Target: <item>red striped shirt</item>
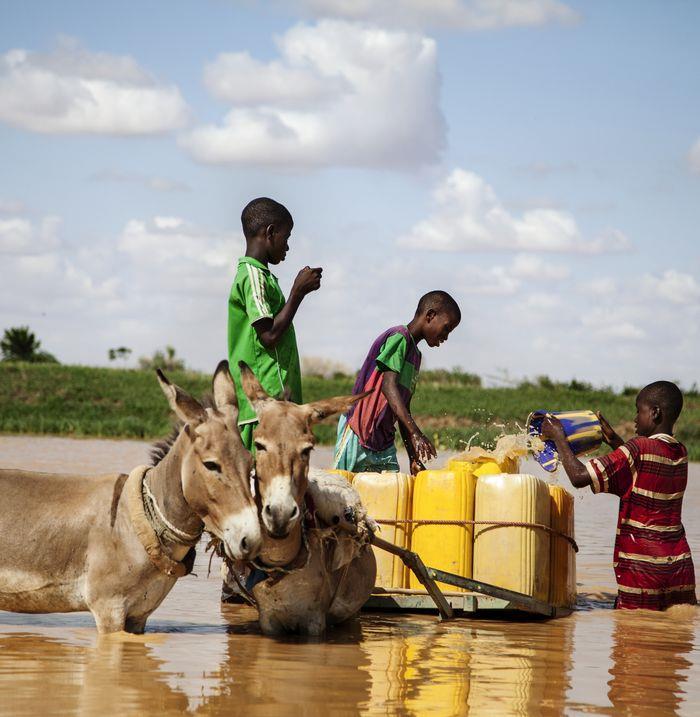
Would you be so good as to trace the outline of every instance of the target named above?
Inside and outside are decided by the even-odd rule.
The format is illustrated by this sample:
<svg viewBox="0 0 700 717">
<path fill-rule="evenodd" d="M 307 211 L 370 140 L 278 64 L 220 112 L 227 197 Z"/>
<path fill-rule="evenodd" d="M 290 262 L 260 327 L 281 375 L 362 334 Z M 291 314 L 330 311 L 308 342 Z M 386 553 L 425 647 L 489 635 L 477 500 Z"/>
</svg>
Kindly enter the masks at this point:
<svg viewBox="0 0 700 717">
<path fill-rule="evenodd" d="M 696 603 L 694 568 L 689 547 L 681 520 L 682 501 L 687 482 L 687 451 L 682 444 L 669 435 L 659 434 L 649 437 L 636 437 L 606 456 L 591 459 L 587 465 L 594 493 L 607 492 L 621 497 L 614 554 L 614 566 L 618 587 L 617 608 L 639 608 L 662 610 L 676 603 Z"/>
</svg>

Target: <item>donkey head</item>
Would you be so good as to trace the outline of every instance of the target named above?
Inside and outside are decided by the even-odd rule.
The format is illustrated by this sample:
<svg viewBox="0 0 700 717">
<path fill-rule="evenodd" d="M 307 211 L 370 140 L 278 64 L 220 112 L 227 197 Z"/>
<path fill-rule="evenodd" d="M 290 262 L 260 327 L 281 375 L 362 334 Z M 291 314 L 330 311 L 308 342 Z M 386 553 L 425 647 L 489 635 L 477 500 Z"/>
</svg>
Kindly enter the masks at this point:
<svg viewBox="0 0 700 717">
<path fill-rule="evenodd" d="M 253 461 L 251 454 L 243 446 L 237 426 L 238 410 L 234 384 L 226 360 L 218 364 L 213 379 L 214 408 L 206 408 L 186 392 L 172 383 L 158 370 L 159 382 L 174 412 L 185 424 L 178 441 L 182 443 L 182 454 L 180 477 L 183 495 L 190 507 L 204 522 L 206 529 L 221 540 L 228 555 L 233 559 L 253 559 L 259 551 L 262 539 L 255 500 L 252 494 L 250 483 Z"/>
<path fill-rule="evenodd" d="M 308 484 L 308 472 L 310 455 L 315 443 L 311 425 L 329 416 L 348 410 L 352 404 L 363 398 L 366 394 L 325 399 L 313 403 L 300 405 L 282 399 L 278 400 L 269 396 L 251 370 L 244 362 L 240 362 L 242 386 L 258 416 L 258 424 L 254 432 L 256 455 L 256 471 L 260 496 L 261 515 L 264 526 L 273 537 L 284 538 L 302 517 L 303 503 Z"/>
</svg>

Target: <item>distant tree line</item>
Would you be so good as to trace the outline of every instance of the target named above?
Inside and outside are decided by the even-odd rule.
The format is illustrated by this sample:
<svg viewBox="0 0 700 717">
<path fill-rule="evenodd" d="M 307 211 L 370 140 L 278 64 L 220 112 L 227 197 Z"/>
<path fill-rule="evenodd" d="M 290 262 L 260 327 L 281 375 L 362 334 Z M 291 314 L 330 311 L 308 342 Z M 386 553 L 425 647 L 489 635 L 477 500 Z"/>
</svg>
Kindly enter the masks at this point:
<svg viewBox="0 0 700 717">
<path fill-rule="evenodd" d="M 41 350 L 41 343 L 27 325 L 6 329 L 0 342 L 0 356 L 2 361 L 21 361 L 33 363 L 58 363 L 57 359 L 51 353 Z"/>
</svg>

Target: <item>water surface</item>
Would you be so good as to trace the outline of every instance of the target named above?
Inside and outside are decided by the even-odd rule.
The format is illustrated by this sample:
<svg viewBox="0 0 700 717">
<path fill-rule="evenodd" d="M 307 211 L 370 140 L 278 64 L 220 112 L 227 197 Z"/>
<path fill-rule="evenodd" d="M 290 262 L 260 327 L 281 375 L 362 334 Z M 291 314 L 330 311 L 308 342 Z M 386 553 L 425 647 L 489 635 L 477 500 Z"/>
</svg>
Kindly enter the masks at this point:
<svg viewBox="0 0 700 717">
<path fill-rule="evenodd" d="M 0 614 L 0 715 L 225 715 L 318 715 L 337 714 L 526 715 L 591 714 L 614 715 L 700 715 L 700 662 L 698 609 L 682 606 L 663 614 L 613 611 L 614 581 L 611 564 L 617 501 L 611 496 L 593 496 L 588 490 L 576 492 L 576 536 L 581 549 L 578 558 L 579 607 L 572 617 L 549 621 L 518 621 L 461 619 L 441 624 L 434 615 L 367 614 L 329 633 L 326 640 L 262 637 L 250 608 L 219 604 L 218 561 L 207 576 L 208 556 L 200 549 L 194 575 L 181 580 L 150 619 L 144 636 L 119 635 L 98 637 L 90 613 L 43 615 Z M 147 446 L 139 442 L 0 436 L 0 465 L 47 471 L 126 471 L 147 459 Z M 693 465 L 684 507 L 684 520 L 694 555 L 700 554 L 700 465 Z M 331 453 L 317 450 L 315 465 L 328 465 Z M 526 468 L 543 476 L 535 463 Z"/>
</svg>

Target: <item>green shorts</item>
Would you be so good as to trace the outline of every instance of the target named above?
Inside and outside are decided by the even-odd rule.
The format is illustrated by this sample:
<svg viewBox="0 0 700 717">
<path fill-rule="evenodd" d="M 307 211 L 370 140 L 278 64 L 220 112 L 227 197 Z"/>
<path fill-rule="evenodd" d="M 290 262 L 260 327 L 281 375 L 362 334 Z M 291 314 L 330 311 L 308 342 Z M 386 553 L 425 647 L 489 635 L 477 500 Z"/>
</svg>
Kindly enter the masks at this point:
<svg viewBox="0 0 700 717">
<path fill-rule="evenodd" d="M 334 469 L 346 470 L 354 473 L 361 472 L 380 472 L 385 471 L 398 472 L 399 468 L 396 448 L 393 444 L 388 448 L 382 451 L 372 451 L 365 448 L 360 444 L 358 436 L 354 433 L 348 424 L 346 416 L 342 415 L 339 420 L 334 465 Z"/>
</svg>

